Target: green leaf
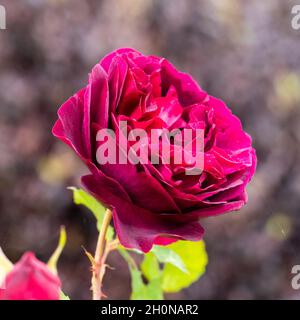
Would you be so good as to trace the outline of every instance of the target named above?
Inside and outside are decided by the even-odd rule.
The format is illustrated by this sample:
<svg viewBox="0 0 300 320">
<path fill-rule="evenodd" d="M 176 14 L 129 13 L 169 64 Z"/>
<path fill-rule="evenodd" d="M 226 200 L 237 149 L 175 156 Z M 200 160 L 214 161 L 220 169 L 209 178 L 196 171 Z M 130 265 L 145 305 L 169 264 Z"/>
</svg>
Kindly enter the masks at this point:
<svg viewBox="0 0 300 320">
<path fill-rule="evenodd" d="M 130 265 L 131 280 L 132 286 L 131 300 L 163 300 L 163 292 L 161 286 L 161 278 L 156 278 L 152 280 L 147 284 L 145 284 L 143 280 L 141 271 L 136 268 L 132 268 Z"/>
<path fill-rule="evenodd" d="M 60 294 L 60 300 L 70 300 L 69 296 L 65 295 L 63 291 L 61 289 Z"/>
<path fill-rule="evenodd" d="M 97 228 L 99 232 L 101 228 L 103 221 L 106 209 L 101 203 L 92 196 L 87 193 L 82 189 L 79 189 L 75 187 L 69 187 L 68 189 L 72 190 L 73 192 L 73 200 L 75 204 L 79 205 L 83 205 L 89 209 L 94 215 L 97 221 Z M 106 240 L 112 240 L 114 236 L 114 231 L 113 229 L 110 225 L 109 227 L 106 234 Z"/>
<path fill-rule="evenodd" d="M 205 247 L 204 241 L 195 242 L 187 241 L 178 241 L 166 247 L 173 251 L 181 258 L 181 259 L 185 265 L 187 273 L 184 272 L 177 267 L 170 263 L 166 263 L 163 269 L 162 274 L 162 286 L 164 291 L 169 293 L 173 292 L 177 292 L 189 286 L 196 281 L 205 273 L 205 269 L 208 261 L 208 257 L 206 252 Z"/>
<path fill-rule="evenodd" d="M 73 199 L 75 204 L 79 205 L 83 205 L 89 209 L 94 215 L 97 220 L 102 222 L 104 217 L 105 211 L 105 207 L 92 196 L 87 193 L 82 189 L 79 189 L 75 187 L 69 187 L 69 189 L 73 191 Z"/>
<path fill-rule="evenodd" d="M 169 263 L 173 265 L 183 272 L 188 274 L 188 272 L 184 263 L 180 256 L 173 250 L 170 248 L 166 246 L 157 246 L 157 245 L 152 248 L 151 252 L 155 255 L 160 263 Z"/>
<path fill-rule="evenodd" d="M 156 269 L 158 272 L 155 277 L 149 280 L 148 284 L 145 284 L 141 272 L 138 268 L 134 260 L 126 249 L 119 245 L 118 250 L 119 252 L 128 264 L 131 276 L 131 285 L 132 287 L 131 300 L 163 300 L 163 293 L 161 285 L 162 281 L 157 260 L 153 255 L 154 259 L 157 264 Z M 146 268 L 146 262 L 144 266 Z M 144 257 L 148 260 L 149 258 Z"/>
<path fill-rule="evenodd" d="M 121 245 L 119 245 L 117 249 L 118 249 L 118 251 L 127 263 L 129 267 L 130 268 L 137 269 L 137 266 L 134 259 L 131 256 L 129 252 L 128 252 L 126 248 Z"/>
<path fill-rule="evenodd" d="M 160 270 L 158 261 L 155 255 L 150 252 L 151 253 L 147 253 L 144 257 L 144 259 L 141 265 L 141 269 L 146 278 L 151 281 L 152 280 L 161 276 L 161 270 Z"/>
</svg>

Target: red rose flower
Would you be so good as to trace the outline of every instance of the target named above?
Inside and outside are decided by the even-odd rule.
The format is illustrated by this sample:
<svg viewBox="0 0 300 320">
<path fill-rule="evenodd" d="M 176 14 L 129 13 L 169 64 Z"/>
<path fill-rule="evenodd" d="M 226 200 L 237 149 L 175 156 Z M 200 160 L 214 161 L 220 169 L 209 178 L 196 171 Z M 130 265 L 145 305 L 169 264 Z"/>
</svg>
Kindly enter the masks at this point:
<svg viewBox="0 0 300 320">
<path fill-rule="evenodd" d="M 59 118 L 53 129 L 53 134 L 73 148 L 79 157 L 83 160 L 92 174 L 82 177 L 82 182 L 86 189 L 98 199 L 112 209 L 115 228 L 121 243 L 126 247 L 139 249 L 145 252 L 149 251 L 153 244 L 163 244 L 179 239 L 198 240 L 202 238 L 204 231 L 199 222 L 202 218 L 240 209 L 247 201 L 245 188 L 254 173 L 256 165 L 255 152 L 251 145 L 251 138 L 243 130 L 239 119 L 233 115 L 223 102 L 207 94 L 198 85 L 189 75 L 178 71 L 166 59 L 153 56 L 145 56 L 132 49 L 120 49 L 105 57 L 92 69 L 87 86 L 82 89 L 61 106 L 58 112 Z M 107 128 L 118 131 L 120 121 L 126 120 L 129 128 L 141 128 L 150 135 L 151 129 L 204 129 L 204 167 L 202 172 L 197 175 L 186 175 L 187 163 L 177 164 L 154 164 L 150 162 L 145 164 L 99 164 L 96 159 L 98 145 L 97 134 L 100 129 Z M 124 137 L 117 136 L 118 142 Z"/>
<path fill-rule="evenodd" d="M 50 271 L 47 265 L 37 260 L 33 253 L 28 252 L 24 254 L 20 261 L 13 267 L 12 271 L 7 274 L 2 285 L 3 289 L 0 290 L 0 300 L 59 300 L 61 284 L 59 278 Z"/>
</svg>

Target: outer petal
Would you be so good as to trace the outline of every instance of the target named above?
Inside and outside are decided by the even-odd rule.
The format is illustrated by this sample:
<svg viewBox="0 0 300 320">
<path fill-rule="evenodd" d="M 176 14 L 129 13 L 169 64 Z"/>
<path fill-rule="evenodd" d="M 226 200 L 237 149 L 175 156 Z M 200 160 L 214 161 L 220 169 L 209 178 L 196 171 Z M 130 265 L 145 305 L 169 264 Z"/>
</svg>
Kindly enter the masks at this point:
<svg viewBox="0 0 300 320">
<path fill-rule="evenodd" d="M 179 212 L 179 209 L 174 201 L 168 193 L 158 181 L 149 174 L 145 172 L 139 172 L 135 166 L 131 164 L 108 164 L 100 166 L 104 173 L 116 180 L 122 185 L 129 195 L 133 202 L 137 205 L 149 210 L 153 212 Z"/>
<path fill-rule="evenodd" d="M 232 201 L 225 204 L 216 205 L 205 208 L 195 210 L 184 215 L 188 221 L 188 219 L 194 220 L 197 216 L 197 218 L 204 218 L 212 216 L 214 216 L 241 209 L 245 204 L 246 202 L 246 198 L 244 194 L 243 197 L 244 199 L 240 200 Z"/>
<path fill-rule="evenodd" d="M 60 139 L 71 147 L 80 157 L 86 163 L 90 162 L 92 158 L 91 127 L 91 123 L 96 123 L 101 127 L 107 127 L 108 123 L 108 106 L 109 101 L 108 90 L 108 84 L 107 75 L 101 66 L 98 64 L 93 69 L 90 75 L 87 87 L 81 90 L 70 98 L 59 108 L 58 113 L 59 118 L 55 124 L 52 130 L 53 135 Z"/>
<path fill-rule="evenodd" d="M 85 98 L 85 114 L 90 113 L 90 121 L 99 124 L 102 128 L 106 128 L 108 126 L 109 106 L 108 78 L 107 74 L 100 64 L 97 64 L 92 70 L 89 79 L 89 84 L 87 88 L 89 94 Z"/>
<path fill-rule="evenodd" d="M 115 228 L 121 243 L 126 247 L 131 248 L 136 248 L 144 252 L 148 252 L 156 242 L 165 242 L 167 238 L 183 239 L 195 241 L 202 239 L 204 231 L 200 224 L 196 221 L 191 221 L 185 222 L 183 216 L 178 219 L 181 214 L 156 214 L 136 206 L 122 197 L 117 196 L 118 191 L 113 188 L 112 185 L 108 185 L 107 176 L 100 175 L 90 175 L 82 177 L 82 182 L 84 186 L 94 197 L 112 207 Z M 160 240 L 161 237 L 165 239 Z"/>
<path fill-rule="evenodd" d="M 70 98 L 62 105 L 58 111 L 58 116 L 59 118 L 56 122 L 52 130 L 53 135 L 60 139 L 74 149 L 75 152 L 83 159 L 89 159 L 91 156 L 90 143 L 89 136 L 86 132 L 85 118 L 84 111 L 84 105 L 83 98 L 85 94 L 85 89 L 82 89 L 76 94 Z"/>
</svg>

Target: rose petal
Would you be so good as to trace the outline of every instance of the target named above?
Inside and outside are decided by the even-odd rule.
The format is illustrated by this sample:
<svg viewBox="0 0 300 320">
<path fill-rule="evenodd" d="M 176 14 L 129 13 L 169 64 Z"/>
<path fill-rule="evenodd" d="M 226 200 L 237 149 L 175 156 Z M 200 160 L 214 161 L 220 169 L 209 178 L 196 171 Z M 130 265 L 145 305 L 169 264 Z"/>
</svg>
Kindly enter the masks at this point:
<svg viewBox="0 0 300 320">
<path fill-rule="evenodd" d="M 113 216 L 115 228 L 121 244 L 128 248 L 135 248 L 146 252 L 150 251 L 154 243 L 160 238 L 167 238 L 184 239 L 194 241 L 200 240 L 202 238 L 204 231 L 200 224 L 196 221 L 186 223 L 183 221 L 179 221 L 175 218 L 181 215 L 177 214 L 154 214 L 131 203 L 118 196 L 107 183 L 104 176 L 89 175 L 82 177 L 82 182 L 85 188 L 99 200 L 110 205 L 113 210 Z"/>
</svg>

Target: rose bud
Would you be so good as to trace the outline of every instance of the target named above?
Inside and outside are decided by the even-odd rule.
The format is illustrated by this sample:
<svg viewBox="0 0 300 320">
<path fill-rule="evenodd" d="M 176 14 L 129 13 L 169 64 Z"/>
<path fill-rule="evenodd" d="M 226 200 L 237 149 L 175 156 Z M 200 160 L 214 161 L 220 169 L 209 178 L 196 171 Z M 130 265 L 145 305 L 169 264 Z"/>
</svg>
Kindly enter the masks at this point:
<svg viewBox="0 0 300 320">
<path fill-rule="evenodd" d="M 47 265 L 37 259 L 33 253 L 28 252 L 23 255 L 21 259 L 6 276 L 2 285 L 2 289 L 0 291 L 0 300 L 59 300 L 60 294 L 61 283 L 58 277 L 49 269 Z"/>
<path fill-rule="evenodd" d="M 64 103 L 58 111 L 58 119 L 53 128 L 53 134 L 71 147 L 90 170 L 90 174 L 81 178 L 83 185 L 92 195 L 112 210 L 115 228 L 121 244 L 128 248 L 134 248 L 147 252 L 155 244 L 166 244 L 177 239 L 183 239 L 195 241 L 202 239 L 204 231 L 200 223 L 201 219 L 239 209 L 245 205 L 247 198 L 245 188 L 255 172 L 256 158 L 250 136 L 244 132 L 240 121 L 222 101 L 208 94 L 189 75 L 179 71 L 166 59 L 154 56 L 146 56 L 132 49 L 120 49 L 108 55 L 93 67 L 87 85 Z M 97 137 L 101 129 L 110 129 L 116 133 L 116 141 L 120 144 L 129 138 L 118 133 L 121 121 L 126 121 L 128 129 L 142 129 L 147 133 L 143 138 L 143 144 L 147 146 L 153 129 L 177 129 L 181 132 L 187 129 L 195 131 L 203 130 L 203 150 L 192 149 L 190 153 L 186 152 L 179 145 L 172 144 L 172 153 L 198 154 L 204 158 L 203 170 L 193 175 L 186 174 L 186 170 L 191 164 L 188 160 L 178 164 L 151 161 L 144 163 L 102 163 L 96 155 L 101 143 Z"/>
</svg>

